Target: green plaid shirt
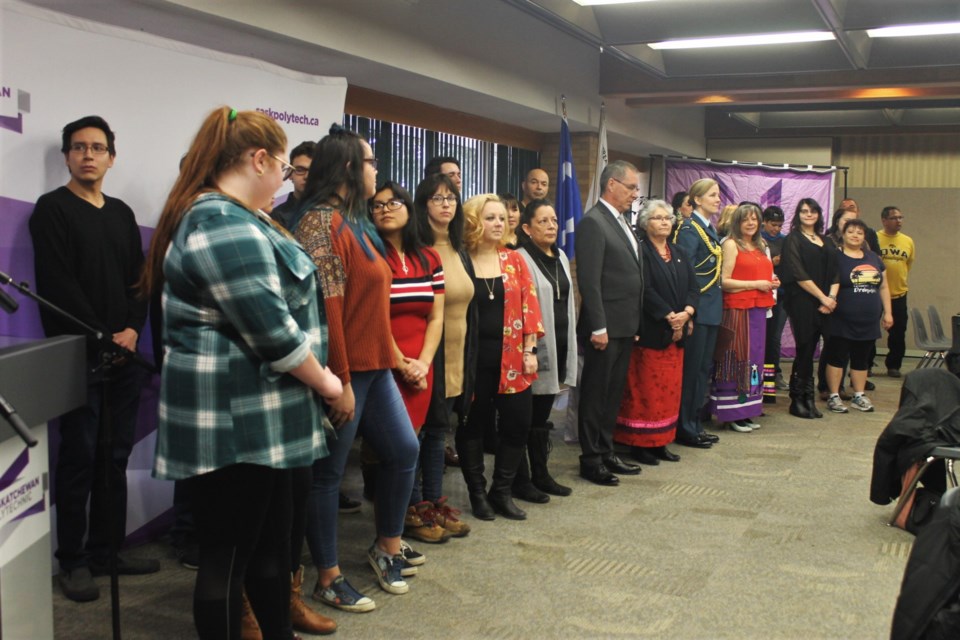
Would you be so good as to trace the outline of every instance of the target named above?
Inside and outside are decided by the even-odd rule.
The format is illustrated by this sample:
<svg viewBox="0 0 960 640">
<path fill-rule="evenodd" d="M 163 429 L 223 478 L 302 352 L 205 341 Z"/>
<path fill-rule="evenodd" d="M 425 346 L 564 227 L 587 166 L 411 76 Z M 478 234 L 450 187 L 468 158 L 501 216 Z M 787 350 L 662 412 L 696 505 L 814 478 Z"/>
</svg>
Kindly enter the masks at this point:
<svg viewBox="0 0 960 640">
<path fill-rule="evenodd" d="M 315 266 L 303 249 L 268 222 L 220 193 L 210 193 L 199 196 L 178 226 L 165 259 L 163 303 L 165 356 L 162 376 L 154 476 L 163 479 L 181 479 L 242 462 L 278 468 L 304 467 L 327 455 L 319 396 L 287 372 L 303 363 L 310 351 L 323 363 L 325 336 L 318 312 Z"/>
</svg>

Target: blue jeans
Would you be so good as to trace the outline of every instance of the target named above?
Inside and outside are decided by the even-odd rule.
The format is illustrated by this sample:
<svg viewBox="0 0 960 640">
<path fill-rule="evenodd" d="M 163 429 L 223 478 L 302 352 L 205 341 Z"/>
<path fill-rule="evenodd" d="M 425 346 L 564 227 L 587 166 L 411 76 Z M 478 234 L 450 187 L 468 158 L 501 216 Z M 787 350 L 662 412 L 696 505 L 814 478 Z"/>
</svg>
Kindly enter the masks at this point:
<svg viewBox="0 0 960 640">
<path fill-rule="evenodd" d="M 446 430 L 434 428 L 425 425 L 419 433 L 420 451 L 417 467 L 417 474 L 421 480 L 415 480 L 410 499 L 410 505 L 426 500 L 436 502 L 443 494 L 442 485 L 445 460 L 445 442 Z"/>
<path fill-rule="evenodd" d="M 376 491 L 376 533 L 384 537 L 397 537 L 402 534 L 405 516 L 412 489 L 415 469 L 419 453 L 419 443 L 392 374 L 388 369 L 351 373 L 351 384 L 355 399 L 355 418 L 338 429 L 336 439 L 327 439 L 330 455 L 313 463 L 313 481 L 308 502 L 307 542 L 315 565 L 322 570 L 338 566 L 337 546 L 339 490 L 347 458 L 358 431 L 374 450 L 379 460 L 378 481 Z"/>
</svg>

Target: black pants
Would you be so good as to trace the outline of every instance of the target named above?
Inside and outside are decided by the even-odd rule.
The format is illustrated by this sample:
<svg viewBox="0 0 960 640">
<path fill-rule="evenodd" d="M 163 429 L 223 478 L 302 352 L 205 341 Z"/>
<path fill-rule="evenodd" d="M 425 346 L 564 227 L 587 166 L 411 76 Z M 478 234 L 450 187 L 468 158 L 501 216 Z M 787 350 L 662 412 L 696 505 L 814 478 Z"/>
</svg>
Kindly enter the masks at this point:
<svg viewBox="0 0 960 640">
<path fill-rule="evenodd" d="M 290 546 L 294 472 L 249 464 L 235 464 L 194 478 L 192 484 L 198 540 L 200 545 L 200 562 L 194 594 L 194 620 L 200 639 L 235 640 L 240 639 L 240 627 L 242 594 L 245 589 L 265 638 L 292 639 L 290 616 Z"/>
<path fill-rule="evenodd" d="M 110 454 L 104 454 L 101 445 L 101 423 L 102 377 L 91 377 L 87 389 L 87 401 L 85 405 L 62 416 L 59 425 L 61 439 L 57 459 L 55 480 L 58 548 L 56 552 L 61 568 L 69 570 L 86 565 L 90 556 L 103 563 L 108 559 L 111 536 L 115 536 L 119 545 L 125 535 L 127 494 L 126 467 L 134 444 L 136 421 L 143 376 L 138 366 L 130 363 L 116 369 L 111 375 L 109 408 L 112 425 Z M 107 464 L 104 456 L 109 455 L 109 462 L 112 504 L 104 492 Z M 89 533 L 85 548 L 84 537 L 88 532 L 87 503 L 89 498 Z M 110 532 L 108 525 L 112 518 L 115 528 Z"/>
<path fill-rule="evenodd" d="M 485 425 L 499 414 L 498 435 L 500 442 L 512 447 L 522 448 L 526 446 L 531 421 L 532 401 L 532 391 L 528 388 L 522 392 L 513 394 L 498 394 L 500 374 L 499 367 L 480 367 L 477 372 L 473 400 L 466 423 L 457 429 L 457 441 L 482 439 Z"/>
<path fill-rule="evenodd" d="M 598 465 L 613 454 L 613 433 L 626 381 L 634 341 L 632 337 L 622 338 L 610 338 L 605 350 L 597 350 L 589 342 L 589 338 L 584 338 L 584 360 L 578 417 L 579 442 L 582 453 L 580 457 L 581 464 L 591 466 Z"/>
<path fill-rule="evenodd" d="M 533 395 L 532 404 L 532 411 L 531 430 L 547 430 L 546 424 L 549 419 L 556 396 L 556 394 L 548 394 L 546 395 Z"/>
<path fill-rule="evenodd" d="M 905 336 L 907 327 L 908 317 L 907 294 L 891 300 L 891 310 L 893 318 L 893 324 L 888 331 L 888 353 L 885 359 L 885 365 L 887 369 L 900 370 L 905 353 Z"/>
<path fill-rule="evenodd" d="M 766 326 L 765 351 L 765 364 L 773 364 L 775 368 L 776 373 L 781 373 L 780 363 L 781 357 L 781 342 L 783 330 L 787 319 L 783 301 L 779 299 L 772 309 L 772 313 L 771 317 L 767 319 Z"/>
</svg>

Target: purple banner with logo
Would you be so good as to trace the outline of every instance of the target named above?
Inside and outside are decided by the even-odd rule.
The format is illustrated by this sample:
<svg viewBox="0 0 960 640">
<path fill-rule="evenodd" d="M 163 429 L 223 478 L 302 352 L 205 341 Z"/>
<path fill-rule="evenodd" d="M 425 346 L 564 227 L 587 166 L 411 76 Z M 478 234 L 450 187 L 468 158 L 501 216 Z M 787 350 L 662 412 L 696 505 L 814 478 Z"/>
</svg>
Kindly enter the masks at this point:
<svg viewBox="0 0 960 640">
<path fill-rule="evenodd" d="M 677 192 L 686 190 L 696 181 L 702 178 L 712 178 L 718 182 L 723 206 L 744 201 L 756 202 L 764 208 L 773 205 L 781 207 L 785 214 L 784 233 L 788 232 L 798 201 L 803 198 L 813 198 L 820 204 L 828 225 L 831 215 L 834 172 L 803 171 L 794 169 L 774 168 L 757 166 L 719 164 L 703 161 L 668 160 L 665 166 L 665 193 L 668 200 Z"/>
</svg>

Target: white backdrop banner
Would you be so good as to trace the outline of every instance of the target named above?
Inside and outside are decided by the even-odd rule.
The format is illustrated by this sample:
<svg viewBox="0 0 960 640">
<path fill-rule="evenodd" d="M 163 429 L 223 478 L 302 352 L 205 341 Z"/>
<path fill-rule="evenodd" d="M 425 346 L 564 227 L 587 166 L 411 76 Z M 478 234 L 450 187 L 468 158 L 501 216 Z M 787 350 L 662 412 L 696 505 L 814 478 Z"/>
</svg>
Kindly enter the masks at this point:
<svg viewBox="0 0 960 640">
<path fill-rule="evenodd" d="M 28 221 L 37 197 L 68 182 L 59 133 L 66 123 L 90 114 L 104 116 L 116 134 L 117 159 L 104 180 L 104 193 L 124 200 L 136 213 L 146 247 L 182 157 L 207 112 L 225 103 L 239 110 L 255 109 L 274 117 L 286 130 L 290 148 L 305 140 L 319 140 L 333 122 L 341 122 L 347 85 L 345 78 L 310 76 L 251 59 L 219 53 L 134 31 L 97 24 L 7 0 L 2 0 L 0 23 L 2 50 L 0 81 L 0 270 L 19 280 L 34 281 L 33 258 Z M 143 396 L 137 446 L 130 461 L 130 507 L 127 532 L 137 532 L 169 508 L 172 483 L 151 481 L 156 405 L 156 378 Z M 42 337 L 36 305 L 7 288 L 22 303 L 16 315 L 0 314 L 0 335 Z M 139 345 L 149 352 L 149 335 L 144 334 Z M 51 434 L 51 448 L 56 447 L 56 429 Z"/>
</svg>

